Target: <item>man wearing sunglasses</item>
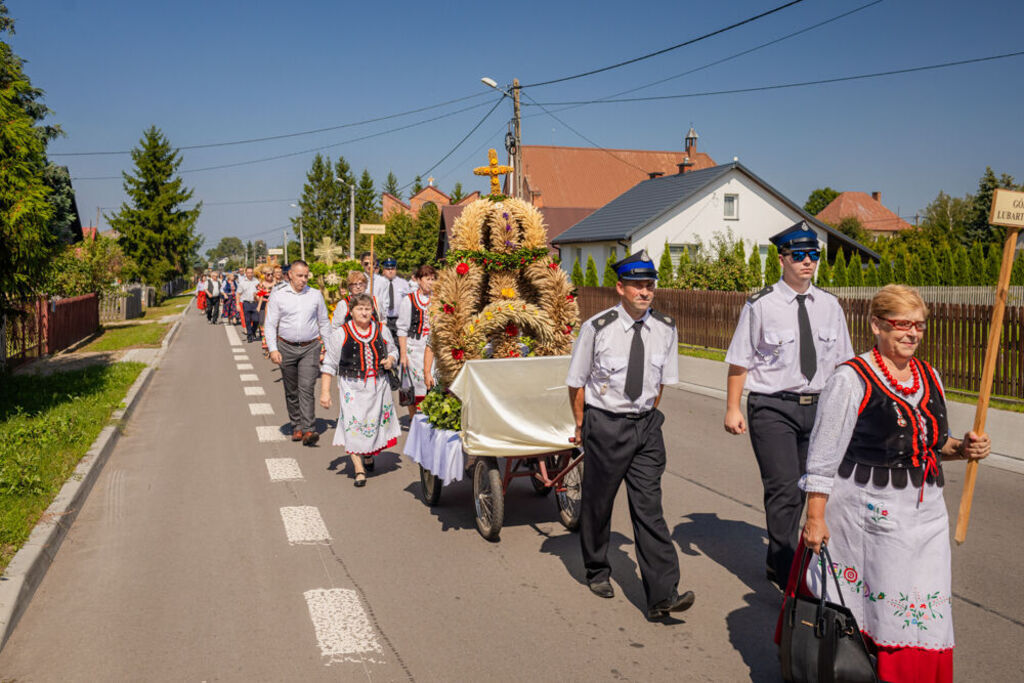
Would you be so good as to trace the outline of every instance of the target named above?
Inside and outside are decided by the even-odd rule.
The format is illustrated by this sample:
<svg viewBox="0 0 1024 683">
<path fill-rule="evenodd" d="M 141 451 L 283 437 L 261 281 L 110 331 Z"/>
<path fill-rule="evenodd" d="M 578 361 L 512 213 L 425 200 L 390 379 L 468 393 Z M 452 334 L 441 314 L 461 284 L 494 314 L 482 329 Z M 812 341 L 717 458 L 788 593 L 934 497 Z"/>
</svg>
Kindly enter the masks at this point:
<svg viewBox="0 0 1024 683">
<path fill-rule="evenodd" d="M 815 419 L 818 396 L 836 366 L 854 356 L 845 316 L 836 298 L 811 284 L 821 255 L 816 234 L 802 221 L 769 238 L 778 248 L 783 278 L 750 297 L 742 310 L 726 359 L 729 364 L 727 384 L 727 408 L 723 427 L 731 434 L 749 433 L 763 483 L 768 541 L 766 576 L 780 586 L 785 585 L 798 541 L 804 497 L 797 484 L 805 469 L 809 438 Z M 743 390 L 749 390 L 746 420 L 740 408 Z"/>
</svg>

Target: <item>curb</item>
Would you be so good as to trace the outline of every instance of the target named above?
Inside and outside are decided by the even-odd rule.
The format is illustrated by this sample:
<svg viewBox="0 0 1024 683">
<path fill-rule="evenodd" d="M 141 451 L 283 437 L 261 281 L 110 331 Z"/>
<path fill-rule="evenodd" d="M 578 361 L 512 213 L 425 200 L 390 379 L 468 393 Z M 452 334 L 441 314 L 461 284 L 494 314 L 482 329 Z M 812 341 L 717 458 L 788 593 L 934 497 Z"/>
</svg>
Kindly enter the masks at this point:
<svg viewBox="0 0 1024 683">
<path fill-rule="evenodd" d="M 40 584 L 118 440 L 124 425 L 133 414 L 188 310 L 187 306 L 165 336 L 158 352 L 151 363 L 143 369 L 128 391 L 120 406 L 112 414 L 109 420 L 34 528 L 25 544 L 16 554 L 0 579 L 0 652 L 5 645 Z"/>
</svg>

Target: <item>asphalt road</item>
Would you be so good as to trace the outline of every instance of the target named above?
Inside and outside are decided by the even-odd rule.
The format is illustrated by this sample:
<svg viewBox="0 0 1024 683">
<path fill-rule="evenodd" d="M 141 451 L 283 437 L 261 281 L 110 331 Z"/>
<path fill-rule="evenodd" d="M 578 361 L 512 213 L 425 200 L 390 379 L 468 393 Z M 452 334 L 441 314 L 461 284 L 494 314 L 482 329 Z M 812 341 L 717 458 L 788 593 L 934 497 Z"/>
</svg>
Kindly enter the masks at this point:
<svg viewBox="0 0 1024 683">
<path fill-rule="evenodd" d="M 771 639 L 781 595 L 763 577 L 765 539 L 760 484 L 747 437 L 731 437 L 722 431 L 720 400 L 672 389 L 663 398 L 670 463 L 663 481 L 666 517 L 678 545 L 684 588 L 697 592 L 696 606 L 672 624 L 646 622 L 624 496 L 617 503 L 612 542 L 614 600 L 597 599 L 585 588 L 577 537 L 560 526 L 553 498 L 539 498 L 525 480 L 512 485 L 500 543 L 487 543 L 475 531 L 470 481 L 447 486 L 436 509 L 421 504 L 417 467 L 395 451 L 381 455 L 366 488 L 355 489 L 341 449 L 329 446 L 335 413 L 319 409 L 324 436 L 317 448 L 258 438 L 283 434 L 288 425 L 279 373 L 261 356 L 258 344 L 231 346 L 223 326 L 212 326 L 191 311 L 26 613 L 0 656 L 0 681 L 225 681 L 412 680 L 425 681 L 779 680 L 776 654 Z M 1024 601 L 1020 589 L 1023 476 L 982 467 L 969 540 L 953 552 L 958 679 L 970 681 L 1017 681 L 1024 666 Z M 947 503 L 955 516 L 964 465 L 947 465 Z M 302 479 L 272 480 L 269 458 L 276 477 L 297 476 L 284 459 L 294 459 Z M 272 414 L 253 414 L 249 404 L 268 404 Z"/>
</svg>

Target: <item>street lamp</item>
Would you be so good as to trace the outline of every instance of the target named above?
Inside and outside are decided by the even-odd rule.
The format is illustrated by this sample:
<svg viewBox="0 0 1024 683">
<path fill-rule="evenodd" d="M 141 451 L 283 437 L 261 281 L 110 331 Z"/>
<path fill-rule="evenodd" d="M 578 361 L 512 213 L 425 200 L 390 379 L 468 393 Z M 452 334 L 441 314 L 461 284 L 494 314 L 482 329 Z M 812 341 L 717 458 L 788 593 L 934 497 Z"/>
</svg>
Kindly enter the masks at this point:
<svg viewBox="0 0 1024 683">
<path fill-rule="evenodd" d="M 499 91 L 513 100 L 514 110 L 513 135 L 512 149 L 506 148 L 512 158 L 513 170 L 512 196 L 522 198 L 523 194 L 523 175 L 521 151 L 521 126 L 520 103 L 520 87 L 518 79 L 514 79 L 511 88 L 511 92 L 498 86 L 497 82 L 493 78 L 484 77 L 480 79 L 484 85 Z"/>
<path fill-rule="evenodd" d="M 301 260 L 305 261 L 304 240 L 303 226 L 301 210 L 298 218 L 299 222 L 300 242 L 300 256 Z M 297 204 L 291 202 L 290 206 L 293 208 L 299 208 Z"/>
<path fill-rule="evenodd" d="M 349 259 L 354 261 L 355 257 L 355 183 L 347 184 L 343 178 L 335 176 L 335 179 L 344 186 L 348 187 L 350 195 L 349 246 Z"/>
</svg>

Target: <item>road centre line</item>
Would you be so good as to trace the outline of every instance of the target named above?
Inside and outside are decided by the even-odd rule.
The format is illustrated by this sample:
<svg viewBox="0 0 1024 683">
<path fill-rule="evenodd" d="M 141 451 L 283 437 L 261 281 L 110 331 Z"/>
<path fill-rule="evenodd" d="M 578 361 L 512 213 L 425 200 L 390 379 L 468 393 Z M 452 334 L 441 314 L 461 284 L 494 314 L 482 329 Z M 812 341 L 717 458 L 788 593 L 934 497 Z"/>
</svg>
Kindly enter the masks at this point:
<svg viewBox="0 0 1024 683">
<path fill-rule="evenodd" d="M 304 479 L 296 459 L 292 458 L 269 458 L 265 460 L 269 476 L 272 481 L 299 481 Z"/>
<path fill-rule="evenodd" d="M 232 346 L 241 346 L 242 342 L 240 338 L 236 332 L 232 327 L 224 327 L 228 340 L 229 344 Z"/>
<path fill-rule="evenodd" d="M 331 539 L 317 507 L 309 506 L 280 507 L 280 512 L 288 540 L 290 544 L 329 544 Z"/>
<path fill-rule="evenodd" d="M 243 382 L 254 382 L 259 381 L 258 374 L 240 374 L 240 380 Z"/>
<path fill-rule="evenodd" d="M 272 405 L 269 403 L 250 403 L 249 406 L 250 414 L 254 416 L 259 415 L 273 415 L 274 411 Z"/>
<path fill-rule="evenodd" d="M 265 396 L 265 391 L 262 387 L 258 386 L 246 386 L 243 387 L 245 396 Z"/>
<path fill-rule="evenodd" d="M 314 589 L 304 593 L 308 608 L 322 656 L 328 659 L 327 664 L 342 662 L 380 662 L 366 655 L 374 653 L 382 654 L 383 652 L 364 609 L 355 590 L 337 588 L 333 589 Z"/>
<path fill-rule="evenodd" d="M 256 426 L 257 437 L 260 443 L 274 442 L 279 441 L 286 441 L 287 439 L 286 435 L 281 432 L 279 427 L 271 425 L 267 426 Z"/>
<path fill-rule="evenodd" d="M 250 363 L 236 363 L 236 369 L 240 371 L 245 370 L 253 370 L 254 366 Z"/>
</svg>

